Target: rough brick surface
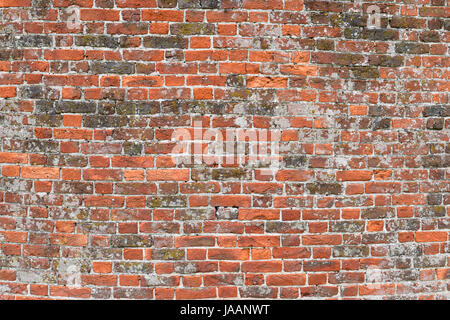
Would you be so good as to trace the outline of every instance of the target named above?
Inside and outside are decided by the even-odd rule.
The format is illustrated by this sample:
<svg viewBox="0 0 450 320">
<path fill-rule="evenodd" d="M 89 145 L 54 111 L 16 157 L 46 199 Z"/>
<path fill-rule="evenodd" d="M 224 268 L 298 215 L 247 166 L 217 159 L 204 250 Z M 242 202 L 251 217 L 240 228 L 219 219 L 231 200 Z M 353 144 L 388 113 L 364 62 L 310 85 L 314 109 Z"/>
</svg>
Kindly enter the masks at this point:
<svg viewBox="0 0 450 320">
<path fill-rule="evenodd" d="M 0 299 L 44 298 L 113 299 L 301 298 L 334 299 L 449 299 L 450 135 L 449 71 L 450 9 L 448 0 L 369 1 L 261 0 L 0 0 Z M 174 162 L 174 131 L 193 132 L 196 122 L 205 130 L 249 129 L 279 132 L 279 166 L 268 175 L 264 164 L 253 165 L 249 162 L 225 164 L 215 159 L 192 164 Z M 381 13 L 378 27 L 369 29 L 368 6 L 377 5 Z M 241 136 L 246 156 L 258 135 Z M 216 138 L 208 137 L 199 150 Z"/>
</svg>

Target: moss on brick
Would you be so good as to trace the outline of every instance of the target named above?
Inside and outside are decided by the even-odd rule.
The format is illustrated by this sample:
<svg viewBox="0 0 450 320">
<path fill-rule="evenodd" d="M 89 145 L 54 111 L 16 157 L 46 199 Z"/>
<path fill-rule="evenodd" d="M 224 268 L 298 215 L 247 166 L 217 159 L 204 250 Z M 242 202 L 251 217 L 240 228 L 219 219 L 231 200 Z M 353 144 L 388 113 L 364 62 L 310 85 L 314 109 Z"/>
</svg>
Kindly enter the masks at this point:
<svg viewBox="0 0 450 320">
<path fill-rule="evenodd" d="M 337 183 L 321 183 L 317 182 L 319 183 L 308 183 L 306 184 L 306 188 L 309 192 L 311 194 L 324 194 L 328 195 L 333 194 L 337 195 L 342 193 L 342 185 Z"/>
<path fill-rule="evenodd" d="M 372 79 L 379 78 L 380 74 L 378 68 L 374 66 L 354 66 L 356 67 L 351 67 L 350 70 L 355 78 L 362 79 Z"/>
<path fill-rule="evenodd" d="M 170 33 L 176 35 L 182 36 L 189 35 L 211 35 L 215 34 L 215 25 L 211 23 L 176 23 L 170 25 Z"/>
</svg>

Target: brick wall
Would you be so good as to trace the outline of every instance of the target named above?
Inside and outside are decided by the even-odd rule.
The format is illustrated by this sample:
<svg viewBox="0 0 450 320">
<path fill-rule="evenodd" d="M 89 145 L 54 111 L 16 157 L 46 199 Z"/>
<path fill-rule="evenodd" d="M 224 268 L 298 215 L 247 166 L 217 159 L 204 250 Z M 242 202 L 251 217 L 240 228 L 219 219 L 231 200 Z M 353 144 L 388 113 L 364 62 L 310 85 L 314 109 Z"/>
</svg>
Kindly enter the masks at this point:
<svg viewBox="0 0 450 320">
<path fill-rule="evenodd" d="M 368 1 L 251 0 L 0 0 L 0 299 L 44 298 L 129 299 L 265 298 L 447 299 L 449 290 L 450 139 L 449 72 L 450 9 L 448 0 Z M 220 135 L 235 149 L 229 161 L 206 150 Z M 187 143 L 185 162 L 175 150 L 182 145 L 176 134 L 190 135 L 195 131 L 210 133 L 201 142 Z M 269 161 L 251 161 L 251 149 L 266 142 L 274 158 Z M 222 133 L 233 132 L 245 136 L 235 140 Z"/>
</svg>

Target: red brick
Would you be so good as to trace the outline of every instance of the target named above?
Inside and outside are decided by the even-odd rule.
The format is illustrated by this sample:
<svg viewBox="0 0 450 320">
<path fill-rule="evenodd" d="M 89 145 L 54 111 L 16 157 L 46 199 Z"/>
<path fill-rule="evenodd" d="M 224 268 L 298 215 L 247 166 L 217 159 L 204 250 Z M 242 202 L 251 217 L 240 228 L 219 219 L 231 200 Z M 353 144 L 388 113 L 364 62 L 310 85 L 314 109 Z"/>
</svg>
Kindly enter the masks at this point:
<svg viewBox="0 0 450 320">
<path fill-rule="evenodd" d="M 416 232 L 416 234 L 415 238 L 417 242 L 443 242 L 447 241 L 447 232 L 443 231 L 434 231 L 436 232 L 430 231 L 428 232 L 426 231 L 422 232 Z"/>
<path fill-rule="evenodd" d="M 23 167 L 22 170 L 22 177 L 24 178 L 37 179 L 59 179 L 60 168 L 56 168 L 36 167 Z"/>
</svg>

